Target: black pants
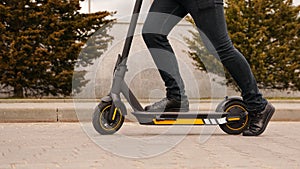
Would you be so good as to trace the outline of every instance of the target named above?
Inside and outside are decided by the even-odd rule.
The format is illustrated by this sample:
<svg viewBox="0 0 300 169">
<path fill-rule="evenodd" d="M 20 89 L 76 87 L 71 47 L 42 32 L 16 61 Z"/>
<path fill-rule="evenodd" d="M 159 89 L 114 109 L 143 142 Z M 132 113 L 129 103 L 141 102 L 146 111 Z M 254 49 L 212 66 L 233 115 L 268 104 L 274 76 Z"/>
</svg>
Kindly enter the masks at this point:
<svg viewBox="0 0 300 169">
<path fill-rule="evenodd" d="M 167 91 L 167 98 L 184 99 L 186 98 L 183 81 L 179 72 L 178 64 L 172 48 L 167 38 L 168 35 L 174 26 L 184 17 L 189 13 L 194 20 L 203 41 L 208 50 L 216 54 L 234 79 L 242 91 L 242 97 L 247 105 L 248 111 L 260 111 L 266 105 L 267 101 L 262 96 L 258 89 L 256 81 L 251 71 L 250 67 L 245 58 L 233 45 L 228 35 L 222 0 L 154 0 L 144 25 L 143 30 L 143 37 L 163 80 L 164 80 Z"/>
</svg>

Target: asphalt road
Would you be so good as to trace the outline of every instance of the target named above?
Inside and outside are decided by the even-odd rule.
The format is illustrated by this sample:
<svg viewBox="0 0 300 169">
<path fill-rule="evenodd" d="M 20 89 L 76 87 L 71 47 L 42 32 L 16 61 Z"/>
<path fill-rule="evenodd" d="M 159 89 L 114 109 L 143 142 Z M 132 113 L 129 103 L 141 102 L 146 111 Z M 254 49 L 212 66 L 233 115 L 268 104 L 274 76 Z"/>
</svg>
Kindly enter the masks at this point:
<svg viewBox="0 0 300 169">
<path fill-rule="evenodd" d="M 253 137 L 233 136 L 223 133 L 219 128 L 213 127 L 195 127 L 189 128 L 183 127 L 177 128 L 171 127 L 158 127 L 140 126 L 135 123 L 125 123 L 119 132 L 112 136 L 101 136 L 94 132 L 88 125 L 77 123 L 0 123 L 0 169 L 16 168 L 27 169 L 52 169 L 59 168 L 82 169 L 112 169 L 116 168 L 131 169 L 139 168 L 172 169 L 231 168 L 300 168 L 300 122 L 271 122 L 268 127 L 266 132 L 260 137 Z"/>
</svg>

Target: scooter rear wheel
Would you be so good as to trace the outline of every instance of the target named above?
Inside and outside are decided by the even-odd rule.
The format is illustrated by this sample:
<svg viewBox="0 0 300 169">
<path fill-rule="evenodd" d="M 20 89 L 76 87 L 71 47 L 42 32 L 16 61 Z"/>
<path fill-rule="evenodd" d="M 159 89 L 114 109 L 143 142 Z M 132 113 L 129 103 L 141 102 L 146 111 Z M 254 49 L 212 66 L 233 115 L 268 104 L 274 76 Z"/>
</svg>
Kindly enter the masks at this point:
<svg viewBox="0 0 300 169">
<path fill-rule="evenodd" d="M 242 101 L 234 100 L 236 101 L 231 101 L 227 103 L 224 107 L 224 112 L 228 113 L 228 115 L 240 116 L 240 120 L 236 121 L 229 122 L 225 124 L 221 124 L 220 127 L 222 130 L 228 134 L 235 135 L 241 134 L 246 128 L 248 126 L 249 120 L 248 114 L 244 115 L 246 114 L 243 112 L 247 112 L 246 107 L 246 106 Z"/>
<path fill-rule="evenodd" d="M 112 106 L 112 102 L 100 102 L 100 103 L 95 109 L 93 116 L 92 122 L 94 127 L 97 132 L 103 135 L 108 135 L 113 134 L 119 130 L 124 122 L 124 117 L 120 109 L 116 108 L 115 114 L 113 115 L 113 119 L 110 120 L 109 117 L 110 110 Z"/>
</svg>

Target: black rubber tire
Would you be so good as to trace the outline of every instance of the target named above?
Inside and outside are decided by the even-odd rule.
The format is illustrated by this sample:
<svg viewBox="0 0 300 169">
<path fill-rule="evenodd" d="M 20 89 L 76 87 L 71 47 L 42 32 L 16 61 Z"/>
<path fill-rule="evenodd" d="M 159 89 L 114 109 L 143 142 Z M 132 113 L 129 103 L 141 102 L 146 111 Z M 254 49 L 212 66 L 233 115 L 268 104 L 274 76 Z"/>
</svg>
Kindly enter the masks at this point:
<svg viewBox="0 0 300 169">
<path fill-rule="evenodd" d="M 114 120 L 110 122 L 107 119 L 108 115 L 110 111 L 110 107 L 112 106 L 112 102 L 100 102 L 98 106 L 95 109 L 93 116 L 92 122 L 94 127 L 97 132 L 103 135 L 109 135 L 113 134 L 119 130 L 123 124 L 124 122 L 124 116 L 123 116 L 121 111 L 118 109 Z"/>
<path fill-rule="evenodd" d="M 237 135 L 242 133 L 247 127 L 249 122 L 249 119 L 248 114 L 238 121 L 234 122 L 227 122 L 229 123 L 219 125 L 220 127 L 225 133 L 233 135 Z M 224 106 L 224 110 L 223 111 L 228 113 L 229 114 L 238 114 L 242 113 L 246 111 L 246 105 L 241 101 L 235 100 L 229 102 Z"/>
</svg>

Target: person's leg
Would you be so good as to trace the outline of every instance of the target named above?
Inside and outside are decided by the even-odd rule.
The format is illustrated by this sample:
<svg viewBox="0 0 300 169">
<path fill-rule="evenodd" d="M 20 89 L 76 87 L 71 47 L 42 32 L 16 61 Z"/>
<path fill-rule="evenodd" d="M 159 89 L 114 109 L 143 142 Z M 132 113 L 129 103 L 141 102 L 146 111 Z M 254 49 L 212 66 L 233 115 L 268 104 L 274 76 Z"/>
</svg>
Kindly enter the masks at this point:
<svg viewBox="0 0 300 169">
<path fill-rule="evenodd" d="M 157 67 L 162 78 L 165 83 L 166 88 L 167 92 L 167 99 L 162 100 L 162 102 L 159 102 L 151 107 L 146 107 L 146 111 L 162 111 L 162 109 L 166 108 L 165 111 L 181 111 L 179 108 L 178 110 L 172 109 L 168 109 L 181 104 L 183 104 L 179 102 L 175 102 L 171 104 L 166 105 L 166 101 L 169 99 L 173 99 L 179 101 L 184 101 L 185 103 L 180 106 L 187 107 L 182 111 L 188 111 L 188 106 L 187 97 L 185 94 L 184 85 L 183 81 L 179 72 L 178 64 L 173 50 L 167 38 L 168 35 L 173 28 L 187 13 L 182 6 L 173 0 L 154 0 L 147 17 L 143 27 L 142 34 L 145 42 Z"/>
<path fill-rule="evenodd" d="M 249 65 L 245 58 L 233 45 L 228 35 L 226 21 L 225 21 L 223 5 L 221 1 L 217 2 L 219 0 L 207 0 L 215 3 L 210 4 L 207 8 L 203 8 L 199 2 L 204 2 L 199 0 L 187 0 L 192 2 L 188 4 L 190 5 L 185 6 L 191 14 L 199 30 L 204 43 L 208 46 L 211 44 L 216 52 L 221 61 L 226 68 L 234 79 L 242 91 L 242 96 L 244 101 L 251 116 L 255 116 L 263 113 L 265 115 L 260 115 L 260 117 L 253 117 L 252 122 L 249 129 L 252 130 L 250 134 L 257 135 L 261 134 L 264 130 L 274 111 L 274 108 L 264 99 L 257 86 L 257 84 Z M 191 6 L 193 2 L 197 4 Z M 198 8 L 193 7 L 198 5 Z"/>
</svg>

